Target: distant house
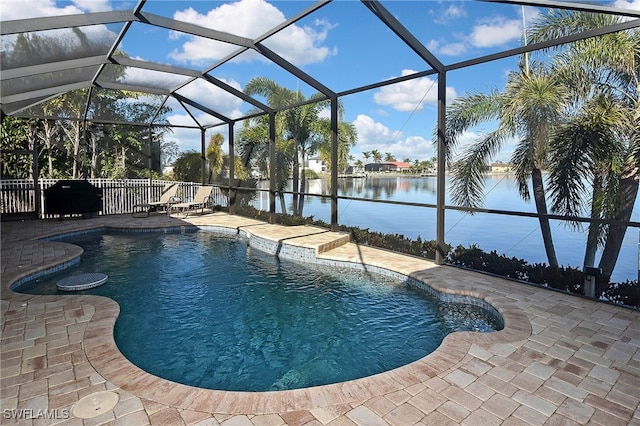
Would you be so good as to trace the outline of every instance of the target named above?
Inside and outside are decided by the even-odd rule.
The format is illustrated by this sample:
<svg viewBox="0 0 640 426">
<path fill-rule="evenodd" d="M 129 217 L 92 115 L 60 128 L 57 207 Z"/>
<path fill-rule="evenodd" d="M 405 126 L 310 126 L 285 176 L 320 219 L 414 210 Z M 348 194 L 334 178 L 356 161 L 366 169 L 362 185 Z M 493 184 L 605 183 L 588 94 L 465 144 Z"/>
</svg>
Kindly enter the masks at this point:
<svg viewBox="0 0 640 426">
<path fill-rule="evenodd" d="M 396 171 L 401 172 L 409 172 L 411 169 L 411 164 L 406 162 L 392 162 L 389 164 L 395 164 L 396 166 Z"/>
<path fill-rule="evenodd" d="M 501 163 L 495 163 L 490 166 L 490 172 L 495 173 L 508 173 L 512 171 L 512 166 L 511 164 Z"/>
<path fill-rule="evenodd" d="M 399 162 L 386 162 L 382 163 L 369 163 L 364 166 L 366 172 L 408 172 L 411 167 L 411 163 Z"/>
<path fill-rule="evenodd" d="M 323 173 L 327 172 L 327 166 L 324 161 L 323 161 L 318 157 L 313 157 L 315 158 L 310 158 L 307 160 L 305 165 L 306 169 L 311 170 L 317 173 Z"/>
</svg>

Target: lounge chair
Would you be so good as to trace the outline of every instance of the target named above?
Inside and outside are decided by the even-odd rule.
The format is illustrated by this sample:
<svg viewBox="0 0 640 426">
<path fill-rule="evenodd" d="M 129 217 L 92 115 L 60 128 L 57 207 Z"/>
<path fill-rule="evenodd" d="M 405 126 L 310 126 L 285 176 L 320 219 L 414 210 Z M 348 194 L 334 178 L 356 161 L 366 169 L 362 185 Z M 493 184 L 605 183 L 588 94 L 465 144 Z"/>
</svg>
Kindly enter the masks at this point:
<svg viewBox="0 0 640 426">
<path fill-rule="evenodd" d="M 135 217 L 148 217 L 151 212 L 156 211 L 161 208 L 167 213 L 169 213 L 171 205 L 182 201 L 176 195 L 180 184 L 171 184 L 161 195 L 160 200 L 155 202 L 141 203 L 134 205 L 132 215 Z"/>
<path fill-rule="evenodd" d="M 200 186 L 197 191 L 191 202 L 186 202 L 173 204 L 169 207 L 171 211 L 177 211 L 183 214 L 185 219 L 187 217 L 190 211 L 194 210 L 201 209 L 201 213 L 204 213 L 204 209 L 210 206 L 212 200 L 211 196 L 212 188 L 211 186 Z"/>
</svg>

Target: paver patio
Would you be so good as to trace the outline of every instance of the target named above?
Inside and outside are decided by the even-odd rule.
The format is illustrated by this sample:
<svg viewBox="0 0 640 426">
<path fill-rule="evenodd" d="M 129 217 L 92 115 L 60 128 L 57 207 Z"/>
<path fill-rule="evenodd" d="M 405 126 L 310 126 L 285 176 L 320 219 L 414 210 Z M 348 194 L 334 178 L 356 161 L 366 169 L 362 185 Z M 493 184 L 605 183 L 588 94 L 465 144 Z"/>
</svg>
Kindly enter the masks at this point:
<svg viewBox="0 0 640 426">
<path fill-rule="evenodd" d="M 217 213 L 180 219 L 158 214 L 141 220 L 130 216 L 105 216 L 91 219 L 47 220 L 2 223 L 1 307 L 2 323 L 0 376 L 2 424 L 127 425 L 322 425 L 480 425 L 513 424 L 550 425 L 563 424 L 640 425 L 640 312 L 455 268 L 439 266 L 425 260 L 346 242 L 343 234 L 324 232 L 312 227 L 281 227 L 223 213 Z M 127 228 L 194 226 L 235 228 L 264 239 L 316 249 L 316 256 L 326 262 L 352 262 L 391 270 L 419 279 L 444 292 L 477 296 L 492 304 L 505 318 L 505 330 L 486 334 L 465 332 L 450 334 L 435 352 L 414 363 L 379 375 L 344 383 L 290 391 L 254 393 L 205 390 L 166 381 L 138 369 L 119 353 L 113 338 L 113 326 L 120 309 L 111 299 L 94 296 L 34 296 L 13 292 L 9 287 L 17 280 L 79 256 L 82 250 L 71 244 L 37 239 L 80 230 L 108 227 Z M 119 394 L 117 406 L 100 416 L 84 420 L 71 416 L 71 408 L 80 398 L 107 389 Z"/>
</svg>

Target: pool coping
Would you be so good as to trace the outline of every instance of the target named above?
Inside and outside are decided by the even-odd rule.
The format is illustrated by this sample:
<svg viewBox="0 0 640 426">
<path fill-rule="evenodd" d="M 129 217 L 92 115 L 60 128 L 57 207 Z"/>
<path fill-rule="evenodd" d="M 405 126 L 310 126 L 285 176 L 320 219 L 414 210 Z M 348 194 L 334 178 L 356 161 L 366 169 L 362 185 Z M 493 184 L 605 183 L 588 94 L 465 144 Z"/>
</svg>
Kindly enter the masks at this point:
<svg viewBox="0 0 640 426">
<path fill-rule="evenodd" d="M 95 307 L 95 312 L 85 331 L 83 344 L 88 360 L 97 372 L 116 386 L 143 398 L 182 409 L 230 414 L 262 414 L 306 410 L 338 404 L 353 403 L 376 396 L 370 390 L 377 389 L 384 393 L 395 392 L 432 378 L 440 371 L 450 368 L 463 359 L 473 344 L 482 346 L 525 339 L 531 335 L 531 326 L 525 314 L 508 307 L 504 300 L 484 296 L 475 289 L 449 288 L 434 275 L 424 272 L 439 267 L 428 260 L 411 257 L 412 271 L 383 264 L 367 264 L 362 261 L 362 250 L 374 258 L 380 249 L 361 247 L 345 241 L 345 234 L 311 226 L 281 227 L 260 222 L 243 226 L 207 225 L 194 226 L 208 231 L 245 236 L 251 246 L 271 254 L 292 260 L 330 265 L 373 267 L 377 273 L 392 272 L 420 282 L 429 281 L 428 286 L 444 294 L 474 297 L 487 302 L 499 312 L 504 322 L 503 330 L 489 333 L 457 332 L 448 335 L 435 351 L 416 361 L 389 371 L 350 381 L 299 389 L 261 392 L 236 392 L 197 388 L 167 380 L 150 374 L 131 363 L 118 349 L 113 338 L 113 330 L 120 308 L 114 300 L 97 296 L 65 295 L 61 297 L 78 297 Z M 3 282 L 3 300 L 8 289 L 12 294 L 11 299 L 56 299 L 61 296 L 28 296 L 12 291 L 19 283 L 73 264 L 83 251 L 75 245 L 54 240 L 74 234 L 93 232 L 133 232 L 129 227 L 97 226 L 43 237 L 37 240 L 43 244 L 64 245 L 70 253 L 68 259 L 60 258 L 52 265 L 29 272 L 7 284 Z M 344 246 L 350 246 L 361 254 L 360 261 L 333 255 L 331 251 Z M 138 227 L 135 232 L 187 232 L 189 227 Z M 307 255 L 295 256 L 295 248 L 302 248 Z M 321 237 L 321 241 L 308 241 L 310 236 Z M 386 255 L 405 257 L 388 251 Z M 106 343 L 104 336 L 111 336 Z M 273 238 L 274 233 L 281 238 Z"/>
<path fill-rule="evenodd" d="M 177 409 L 181 416 L 208 413 L 220 422 L 241 416 L 257 425 L 277 418 L 282 423 L 297 423 L 297 418 L 344 421 L 367 425 L 372 418 L 397 425 L 397 412 L 418 409 L 430 419 L 456 419 L 450 404 L 465 406 L 477 420 L 476 414 L 537 424 L 533 415 L 578 420 L 613 414 L 616 419 L 638 419 L 640 395 L 629 392 L 629 381 L 640 376 L 640 354 L 638 350 L 640 314 L 622 309 L 447 266 L 439 266 L 426 260 L 343 241 L 333 247 L 329 231 L 308 227 L 284 227 L 220 213 L 176 221 L 167 217 L 156 217 L 130 222 L 118 216 L 58 224 L 35 222 L 6 232 L 3 223 L 1 295 L 3 314 L 28 313 L 32 306 L 49 308 L 56 311 L 70 305 L 77 317 L 75 329 L 86 324 L 81 334 L 74 337 L 91 368 L 87 373 L 96 384 L 89 387 L 77 381 L 75 396 L 49 396 L 50 405 L 68 407 L 93 388 L 112 390 L 143 403 L 147 421 L 156 418 L 158 407 Z M 9 289 L 12 283 L 31 273 L 37 273 L 80 256 L 82 249 L 64 242 L 41 240 L 54 234 L 110 228 L 145 229 L 163 228 L 175 225 L 187 228 L 213 226 L 228 229 L 230 233 L 247 232 L 261 236 L 271 233 L 277 247 L 284 243 L 314 248 L 316 257 L 324 262 L 349 262 L 363 267 L 382 268 L 422 281 L 445 293 L 478 297 L 495 307 L 505 320 L 504 330 L 491 333 L 458 332 L 448 335 L 436 351 L 415 362 L 384 373 L 348 382 L 287 391 L 257 392 L 234 392 L 199 389 L 158 378 L 135 367 L 118 351 L 113 338 L 113 327 L 119 312 L 117 303 L 101 296 L 32 296 L 13 292 Z M 16 394 L 6 400 L 20 407 L 22 395 L 16 392 L 33 381 L 33 373 L 22 373 L 19 365 L 3 371 L 2 389 Z M 616 394 L 610 398 L 594 387 L 592 373 L 599 377 L 605 370 L 618 377 L 610 386 L 619 386 L 632 401 L 620 401 Z M 488 412 L 483 408 L 500 394 L 506 395 L 505 404 L 520 407 L 507 413 Z M 22 340 L 17 336 L 6 341 L 16 341 L 3 348 L 3 355 L 14 347 L 30 349 L 35 340 Z M 574 374 L 581 373 L 585 389 L 564 372 L 564 364 Z M 141 415 L 125 413 L 117 407 L 110 415 L 111 420 Z M 558 334 L 568 323 L 571 328 L 571 340 Z M 22 359 L 22 365 L 31 368 L 31 359 Z M 622 340 L 610 340 L 609 332 Z M 558 317 L 559 312 L 567 312 L 569 317 Z M 485 371 L 493 364 L 490 376 Z M 43 252 L 35 259 L 35 252 Z"/>
</svg>

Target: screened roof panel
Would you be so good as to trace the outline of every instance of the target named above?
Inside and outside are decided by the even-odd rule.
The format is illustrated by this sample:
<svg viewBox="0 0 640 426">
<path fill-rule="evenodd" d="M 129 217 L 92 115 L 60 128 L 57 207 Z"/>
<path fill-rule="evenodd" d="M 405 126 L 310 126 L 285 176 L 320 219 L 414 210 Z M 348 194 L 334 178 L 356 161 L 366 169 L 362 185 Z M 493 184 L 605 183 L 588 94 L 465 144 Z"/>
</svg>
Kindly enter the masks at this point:
<svg viewBox="0 0 640 426">
<path fill-rule="evenodd" d="M 178 89 L 175 93 L 193 102 L 191 106 L 201 109 L 206 112 L 207 110 L 214 111 L 225 118 L 234 119 L 242 117 L 251 109 L 251 105 L 231 93 L 212 83 L 199 78 Z M 234 82 L 224 82 L 239 90 L 242 89 Z M 200 106 L 205 108 L 199 108 Z"/>
<path fill-rule="evenodd" d="M 112 24 L 110 25 L 95 25 L 20 33 L 4 35 L 0 38 L 2 59 L 2 70 L 11 69 L 102 55 L 107 55 L 124 24 Z"/>
<path fill-rule="evenodd" d="M 144 11 L 180 21 L 187 22 L 211 29 L 253 39 L 258 37 L 297 15 L 313 5 L 313 1 L 278 1 L 266 2 L 254 0 L 245 2 L 231 1 L 185 2 L 181 0 L 171 0 L 169 1 L 149 1 L 144 6 Z"/>
<path fill-rule="evenodd" d="M 270 62 L 254 51 L 245 51 L 232 59 L 216 67 L 207 74 L 217 79 L 221 80 L 238 88 L 244 92 L 249 82 L 254 79 L 259 78 L 267 78 L 281 86 L 290 90 L 298 90 L 306 97 L 319 91 L 300 78 L 298 78 L 280 66 Z M 273 107 L 265 97 L 260 94 L 252 94 L 251 97 L 261 103 Z"/>
<path fill-rule="evenodd" d="M 78 82 L 90 82 L 97 72 L 99 68 L 98 66 L 89 66 L 85 67 L 81 67 L 68 70 L 51 72 L 40 74 L 36 74 L 18 78 L 1 79 L 1 89 L 3 97 L 41 90 L 42 89 L 55 88 Z"/>
<path fill-rule="evenodd" d="M 30 118 L 36 118 L 47 117 L 43 112 L 42 104 L 38 103 L 48 99 L 50 97 L 44 96 L 37 97 L 27 100 L 5 103 L 2 106 L 4 112 L 8 115 L 12 115 L 18 113 L 21 117 Z M 33 106 L 34 102 L 38 104 Z M 54 118 L 57 116 L 52 116 L 50 117 Z"/>
<path fill-rule="evenodd" d="M 193 118 L 197 122 L 198 126 L 203 128 L 215 126 L 220 125 L 226 122 L 220 118 L 210 114 L 195 107 L 184 103 L 184 109 L 188 112 L 188 116 Z M 175 119 L 183 120 L 187 117 L 173 117 L 172 123 Z"/>
<path fill-rule="evenodd" d="M 83 118 L 89 92 L 89 88 L 83 88 L 63 92 L 54 96 L 40 97 L 34 98 L 38 101 L 47 100 L 47 102 L 39 103 L 33 106 L 29 106 L 22 103 L 23 109 L 20 110 L 20 117 L 37 117 L 79 120 Z M 20 103 L 10 105 L 19 105 Z"/>
<path fill-rule="evenodd" d="M 548 13 L 550 6 L 561 5 L 580 9 L 594 8 L 606 11 L 623 11 L 601 2 L 581 1 L 574 2 L 566 1 L 538 2 L 525 0 L 502 3 L 492 2 L 490 9 L 484 2 L 384 2 L 387 8 L 419 41 L 446 65 L 456 64 L 517 48 L 532 42 L 523 38 L 525 29 L 529 30 L 542 14 Z M 616 15 L 607 15 L 618 22 L 622 21 L 621 17 Z M 583 32 L 584 28 L 577 28 L 573 34 Z M 432 22 L 432 25 L 424 25 L 425 21 Z M 512 58 L 515 64 L 518 56 Z M 539 54 L 546 56 L 546 51 Z"/>
<path fill-rule="evenodd" d="M 522 45 L 523 25 L 523 11 L 527 20 L 540 13 L 536 9 L 527 7 L 523 10 L 520 5 L 502 4 L 493 4 L 490 9 L 485 7 L 479 2 L 387 2 L 385 4 L 391 13 L 428 49 L 445 64 L 449 64 L 513 48 Z M 424 25 L 427 21 L 431 25 Z"/>
<path fill-rule="evenodd" d="M 166 119 L 169 124 L 173 126 L 200 127 L 199 123 L 192 117 L 185 107 L 176 98 L 168 97 L 165 106 L 168 110 L 166 115 Z"/>
<path fill-rule="evenodd" d="M 165 97 L 159 96 L 151 96 L 147 93 L 108 89 L 94 88 L 91 92 L 91 96 L 87 113 L 87 118 L 96 120 L 129 122 L 136 123 L 145 123 L 150 122 L 151 118 L 155 116 Z"/>
<path fill-rule="evenodd" d="M 302 70 L 334 91 L 338 92 L 400 76 L 404 69 L 419 71 L 431 69 L 431 66 L 418 56 L 408 45 L 401 40 L 361 2 L 347 1 L 337 1 L 330 3 L 282 31 L 266 39 L 264 44 Z M 294 39 L 298 42 L 292 47 L 290 39 Z"/>
<path fill-rule="evenodd" d="M 155 88 L 169 91 L 187 82 L 191 77 L 187 76 L 158 71 L 134 67 L 115 65 L 106 65 L 98 77 L 97 82 L 99 84 L 107 82 L 114 83 L 120 83 L 130 85 L 147 87 L 151 89 Z"/>
<path fill-rule="evenodd" d="M 238 46 L 225 42 L 183 32 L 138 22 L 133 22 L 120 43 L 121 49 L 126 52 L 129 57 L 138 58 L 142 60 L 175 65 L 196 70 L 200 70 L 214 63 L 219 59 L 236 50 Z M 153 49 L 147 44 L 150 39 L 154 39 Z"/>
</svg>

